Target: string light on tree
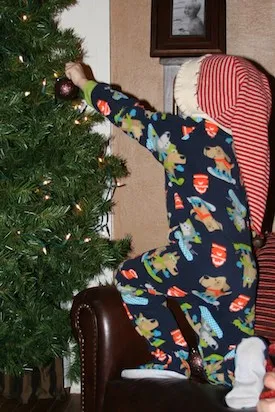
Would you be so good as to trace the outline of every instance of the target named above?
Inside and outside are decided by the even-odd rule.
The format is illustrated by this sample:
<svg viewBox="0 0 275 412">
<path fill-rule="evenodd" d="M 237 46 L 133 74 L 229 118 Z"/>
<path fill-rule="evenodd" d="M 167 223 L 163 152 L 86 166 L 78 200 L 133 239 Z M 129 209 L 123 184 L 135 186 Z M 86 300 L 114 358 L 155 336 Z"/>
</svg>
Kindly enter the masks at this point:
<svg viewBox="0 0 275 412">
<path fill-rule="evenodd" d="M 71 233 L 69 233 L 65 236 L 65 240 L 68 241 L 71 237 Z"/>
<path fill-rule="evenodd" d="M 123 183 L 122 183 L 118 180 L 116 180 L 115 183 L 115 187 L 121 188 L 119 187 L 127 186 Z"/>
<path fill-rule="evenodd" d="M 24 63 L 24 59 L 22 55 L 21 54 L 18 58 L 21 63 Z"/>
<path fill-rule="evenodd" d="M 26 98 L 27 97 L 31 94 L 30 91 L 26 91 L 24 94 Z"/>
<path fill-rule="evenodd" d="M 28 16 L 24 14 L 22 17 L 22 19 L 25 23 L 28 19 Z"/>
<path fill-rule="evenodd" d="M 45 94 L 46 90 L 47 81 L 45 77 L 42 82 L 42 94 Z"/>
</svg>

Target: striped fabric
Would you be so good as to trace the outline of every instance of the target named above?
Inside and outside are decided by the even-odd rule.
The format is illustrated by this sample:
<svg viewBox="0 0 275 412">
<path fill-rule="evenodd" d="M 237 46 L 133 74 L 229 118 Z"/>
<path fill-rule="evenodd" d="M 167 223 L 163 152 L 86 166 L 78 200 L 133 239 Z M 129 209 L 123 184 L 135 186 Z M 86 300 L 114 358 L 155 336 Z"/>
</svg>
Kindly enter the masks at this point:
<svg viewBox="0 0 275 412">
<path fill-rule="evenodd" d="M 257 257 L 259 268 L 259 280 L 256 304 L 256 310 L 255 333 L 268 339 L 271 343 L 275 343 L 275 233 L 268 234 L 266 243 L 257 253 Z"/>
<path fill-rule="evenodd" d="M 208 55 L 202 61 L 198 84 L 198 102 L 201 109 L 220 124 L 232 131 L 234 146 L 243 181 L 246 189 L 251 218 L 251 225 L 256 234 L 261 235 L 262 224 L 265 211 L 269 180 L 269 160 L 268 125 L 271 108 L 271 95 L 268 81 L 265 75 L 260 72 L 247 60 L 239 57 L 222 55 Z"/>
</svg>

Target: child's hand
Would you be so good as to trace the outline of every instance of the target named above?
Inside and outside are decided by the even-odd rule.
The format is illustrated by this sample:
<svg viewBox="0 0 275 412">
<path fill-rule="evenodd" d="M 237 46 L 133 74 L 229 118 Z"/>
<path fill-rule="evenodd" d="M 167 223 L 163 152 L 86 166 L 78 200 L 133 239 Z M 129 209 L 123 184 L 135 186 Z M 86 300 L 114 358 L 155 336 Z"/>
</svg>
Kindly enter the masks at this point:
<svg viewBox="0 0 275 412">
<path fill-rule="evenodd" d="M 82 65 L 79 63 L 72 62 L 68 62 L 65 66 L 65 74 L 75 85 L 81 89 L 83 89 L 85 84 L 88 80 L 84 72 Z"/>
</svg>

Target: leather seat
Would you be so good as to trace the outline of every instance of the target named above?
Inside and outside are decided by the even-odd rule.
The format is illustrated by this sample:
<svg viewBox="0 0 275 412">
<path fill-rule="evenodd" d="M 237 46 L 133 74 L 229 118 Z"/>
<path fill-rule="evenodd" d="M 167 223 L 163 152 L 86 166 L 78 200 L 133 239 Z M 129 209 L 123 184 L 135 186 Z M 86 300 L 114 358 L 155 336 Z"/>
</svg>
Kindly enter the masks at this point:
<svg viewBox="0 0 275 412">
<path fill-rule="evenodd" d="M 200 411 L 202 412 L 229 411 L 233 409 L 227 408 L 224 402 L 224 397 L 227 391 L 225 387 L 199 383 L 190 380 L 168 379 L 163 380 L 151 379 L 115 379 L 108 382 L 104 406 L 104 411 L 112 412 L 116 411 L 123 412 L 150 412 L 154 411 L 159 412 L 171 412 Z"/>
<path fill-rule="evenodd" d="M 196 378 L 188 380 L 168 379 L 124 379 L 120 377 L 122 369 L 134 368 L 149 361 L 151 356 L 147 349 L 147 342 L 134 329 L 123 307 L 121 297 L 114 286 L 99 286 L 82 291 L 74 299 L 71 313 L 72 325 L 75 336 L 80 345 L 81 361 L 81 410 L 87 412 L 178 412 L 215 412 L 234 410 L 227 407 L 224 402 L 224 397 L 228 389 L 222 386 L 216 386 L 201 382 Z M 254 407 L 248 412 L 257 412 Z M 187 325 L 178 325 L 183 328 Z"/>
</svg>

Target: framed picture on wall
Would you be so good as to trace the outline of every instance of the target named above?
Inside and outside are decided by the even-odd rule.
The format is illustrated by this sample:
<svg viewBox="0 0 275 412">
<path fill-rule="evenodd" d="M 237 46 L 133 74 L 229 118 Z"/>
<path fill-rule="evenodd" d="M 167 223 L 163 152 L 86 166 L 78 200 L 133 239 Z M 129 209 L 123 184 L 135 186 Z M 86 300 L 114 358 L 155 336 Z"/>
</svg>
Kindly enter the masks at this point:
<svg viewBox="0 0 275 412">
<path fill-rule="evenodd" d="M 193 56 L 199 56 L 208 53 L 226 53 L 226 0 L 152 0 L 151 19 L 151 42 L 150 57 L 170 57 Z"/>
</svg>

